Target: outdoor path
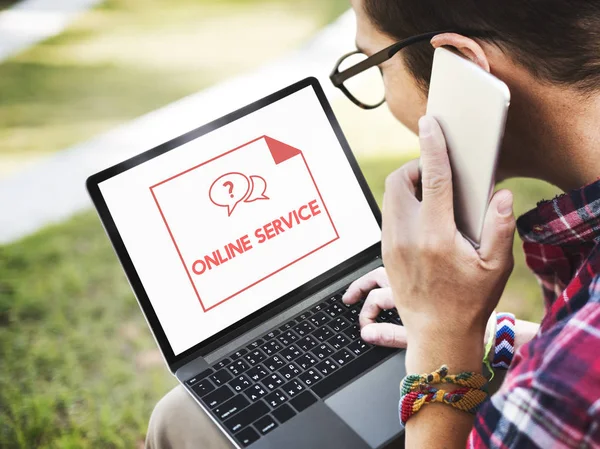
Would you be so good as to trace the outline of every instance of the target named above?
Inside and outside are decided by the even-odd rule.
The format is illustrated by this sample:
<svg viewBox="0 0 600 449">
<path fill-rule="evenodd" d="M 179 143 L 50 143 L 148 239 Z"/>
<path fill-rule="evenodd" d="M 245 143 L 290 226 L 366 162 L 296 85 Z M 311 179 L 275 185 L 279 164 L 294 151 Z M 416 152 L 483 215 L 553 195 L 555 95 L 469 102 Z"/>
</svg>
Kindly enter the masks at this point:
<svg viewBox="0 0 600 449">
<path fill-rule="evenodd" d="M 45 158 L 0 181 L 0 204 L 2 208 L 0 215 L 0 244 L 17 240 L 49 224 L 61 222 L 78 212 L 90 208 L 91 204 L 85 186 L 85 180 L 90 175 L 198 127 L 236 109 L 308 76 L 315 76 L 320 80 L 328 97 L 334 102 L 345 101 L 337 89 L 333 88 L 328 78 L 333 63 L 351 48 L 354 41 L 355 23 L 353 12 L 349 11 L 321 31 L 303 47 L 251 73 L 228 80 L 152 112 L 97 137 Z M 401 137 L 393 136 L 394 148 L 414 145 L 413 136 L 404 131 L 399 132 Z M 378 115 L 371 115 L 369 120 L 378 120 Z M 367 141 L 365 146 L 376 147 Z M 380 114 L 387 112 L 382 108 Z M 348 129 L 350 134 L 356 130 Z"/>
<path fill-rule="evenodd" d="M 46 39 L 57 35 L 63 31 L 78 15 L 101 2 L 101 0 L 23 0 L 0 12 L 0 62 Z"/>
</svg>

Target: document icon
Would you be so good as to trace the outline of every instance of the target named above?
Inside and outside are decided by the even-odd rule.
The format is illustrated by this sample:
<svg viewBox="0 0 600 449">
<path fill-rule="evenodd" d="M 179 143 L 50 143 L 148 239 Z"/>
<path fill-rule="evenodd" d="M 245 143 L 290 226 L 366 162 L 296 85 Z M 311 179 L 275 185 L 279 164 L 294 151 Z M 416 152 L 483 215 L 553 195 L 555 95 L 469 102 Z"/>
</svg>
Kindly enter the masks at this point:
<svg viewBox="0 0 600 449">
<path fill-rule="evenodd" d="M 266 136 L 263 136 L 152 185 L 150 191 L 158 208 L 157 219 L 161 219 L 202 308 L 205 313 L 279 273 L 284 274 L 286 268 L 303 260 L 339 239 L 337 230 L 304 155 L 300 149 Z"/>
</svg>

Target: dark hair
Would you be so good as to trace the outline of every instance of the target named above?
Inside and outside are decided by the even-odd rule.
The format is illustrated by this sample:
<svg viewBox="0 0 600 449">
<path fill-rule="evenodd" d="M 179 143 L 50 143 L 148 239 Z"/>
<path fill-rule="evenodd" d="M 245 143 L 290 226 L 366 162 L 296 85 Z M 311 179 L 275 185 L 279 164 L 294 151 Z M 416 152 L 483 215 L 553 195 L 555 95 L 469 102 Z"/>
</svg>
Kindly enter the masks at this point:
<svg viewBox="0 0 600 449">
<path fill-rule="evenodd" d="M 489 31 L 498 36 L 491 38 L 481 38 L 495 44 L 540 79 L 548 82 L 575 86 L 588 92 L 600 89 L 600 0 L 364 0 L 364 8 L 373 23 L 380 31 L 398 40 L 421 33 L 449 29 L 469 29 Z M 409 69 L 423 88 L 428 89 L 433 53 L 431 45 L 426 42 L 402 50 Z"/>
</svg>

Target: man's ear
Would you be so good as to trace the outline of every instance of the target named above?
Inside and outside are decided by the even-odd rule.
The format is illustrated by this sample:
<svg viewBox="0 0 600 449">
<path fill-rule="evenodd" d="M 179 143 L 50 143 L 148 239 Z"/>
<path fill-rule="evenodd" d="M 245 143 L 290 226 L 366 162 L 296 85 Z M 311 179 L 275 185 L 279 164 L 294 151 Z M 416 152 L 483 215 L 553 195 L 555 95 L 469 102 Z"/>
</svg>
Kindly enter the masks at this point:
<svg viewBox="0 0 600 449">
<path fill-rule="evenodd" d="M 463 55 L 475 63 L 488 72 L 490 72 L 490 67 L 488 59 L 482 47 L 475 40 L 456 33 L 443 33 L 436 36 L 430 41 L 434 48 L 445 46 L 449 46 L 454 48 Z"/>
</svg>

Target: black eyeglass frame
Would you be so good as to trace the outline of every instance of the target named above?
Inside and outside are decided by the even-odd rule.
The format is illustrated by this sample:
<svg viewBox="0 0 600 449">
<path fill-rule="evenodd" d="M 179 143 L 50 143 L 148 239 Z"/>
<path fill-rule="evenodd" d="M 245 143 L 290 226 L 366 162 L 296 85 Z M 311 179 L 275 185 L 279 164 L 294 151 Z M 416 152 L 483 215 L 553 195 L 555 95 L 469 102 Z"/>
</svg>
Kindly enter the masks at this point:
<svg viewBox="0 0 600 449">
<path fill-rule="evenodd" d="M 360 50 L 356 50 L 341 57 L 337 62 L 330 76 L 330 79 L 334 86 L 341 90 L 352 102 L 363 109 L 370 110 L 378 107 L 385 102 L 385 96 L 377 105 L 368 105 L 362 102 L 352 95 L 344 85 L 345 81 L 369 69 L 379 65 L 390 59 L 401 50 L 413 44 L 429 40 L 440 34 L 449 33 L 456 33 L 473 37 L 488 37 L 494 34 L 486 31 L 464 30 L 441 30 L 443 31 L 430 32 L 418 35 L 399 41 L 368 57 L 364 60 L 340 72 L 339 68 L 345 59 L 352 55 L 362 53 Z M 383 75 L 381 68 L 378 68 Z"/>
</svg>

